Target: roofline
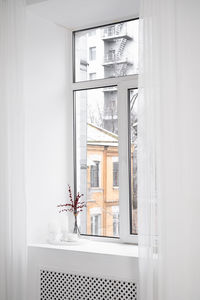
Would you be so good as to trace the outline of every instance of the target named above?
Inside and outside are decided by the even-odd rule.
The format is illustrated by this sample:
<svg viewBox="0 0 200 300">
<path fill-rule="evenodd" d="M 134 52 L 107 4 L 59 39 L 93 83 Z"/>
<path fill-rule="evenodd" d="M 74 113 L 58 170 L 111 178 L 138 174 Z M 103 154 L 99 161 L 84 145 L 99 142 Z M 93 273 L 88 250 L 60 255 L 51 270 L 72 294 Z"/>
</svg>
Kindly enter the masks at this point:
<svg viewBox="0 0 200 300">
<path fill-rule="evenodd" d="M 86 122 L 88 123 L 86 124 L 94 128 L 95 128 L 100 131 L 114 138 L 118 141 L 118 135 L 115 134 L 105 129 L 99 127 L 91 123 Z"/>
</svg>

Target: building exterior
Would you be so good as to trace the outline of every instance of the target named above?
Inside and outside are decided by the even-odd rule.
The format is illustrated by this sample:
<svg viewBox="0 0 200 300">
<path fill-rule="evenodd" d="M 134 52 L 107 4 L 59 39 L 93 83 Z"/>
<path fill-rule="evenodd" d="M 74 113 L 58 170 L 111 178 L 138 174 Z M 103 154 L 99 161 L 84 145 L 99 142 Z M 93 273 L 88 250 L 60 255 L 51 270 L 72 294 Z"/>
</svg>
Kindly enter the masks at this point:
<svg viewBox="0 0 200 300">
<path fill-rule="evenodd" d="M 87 37 L 88 43 L 87 59 L 88 63 L 87 70 L 87 79 L 92 80 L 98 78 L 107 78 L 130 75 L 131 74 L 137 73 L 138 69 L 137 54 L 136 56 L 137 48 L 137 27 L 136 25 L 137 21 L 130 21 L 111 25 L 97 29 L 94 29 L 89 32 Z M 104 112 L 103 116 L 104 120 L 103 124 L 104 128 L 114 133 L 118 133 L 117 114 L 117 89 L 109 88 L 104 90 L 104 95 L 98 95 L 104 98 Z"/>
<path fill-rule="evenodd" d="M 119 236 L 119 173 L 118 150 L 118 136 L 92 124 L 88 124 L 87 156 L 88 160 L 87 173 L 87 233 L 92 235 L 115 236 Z"/>
<path fill-rule="evenodd" d="M 118 237 L 119 235 L 119 185 L 119 171 L 118 148 L 118 136 L 104 129 L 98 127 L 92 124 L 88 123 L 87 158 L 87 234 L 105 236 Z M 132 211 L 132 233 L 137 233 L 137 206 Z M 133 167 L 134 151 L 134 144 L 131 147 L 131 164 Z M 133 173 L 134 167 L 131 168 L 132 176 L 130 177 L 134 178 Z"/>
</svg>

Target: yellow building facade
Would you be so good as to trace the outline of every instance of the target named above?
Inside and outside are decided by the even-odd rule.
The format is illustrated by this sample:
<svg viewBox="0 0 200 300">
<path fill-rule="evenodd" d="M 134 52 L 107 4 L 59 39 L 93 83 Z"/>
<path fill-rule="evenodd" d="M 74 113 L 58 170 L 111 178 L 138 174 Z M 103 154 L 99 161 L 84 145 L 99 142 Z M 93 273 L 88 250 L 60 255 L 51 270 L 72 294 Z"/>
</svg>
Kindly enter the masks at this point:
<svg viewBox="0 0 200 300">
<path fill-rule="evenodd" d="M 118 184 L 119 180 L 118 178 L 119 174 L 118 161 L 118 136 L 103 129 L 90 124 L 89 124 L 92 134 L 88 137 L 95 137 L 87 142 L 87 156 L 88 160 L 87 175 L 87 234 L 106 236 L 110 236 L 111 237 L 119 235 L 119 188 Z M 114 173 L 113 166 L 117 167 Z"/>
<path fill-rule="evenodd" d="M 118 149 L 118 136 L 106 130 L 88 123 L 87 159 L 87 229 L 87 234 L 92 235 L 112 237 L 119 237 L 119 230 L 120 226 L 119 222 L 119 172 Z M 137 208 L 132 209 L 132 233 L 137 233 Z M 131 180 L 133 181 L 133 158 L 134 148 L 132 145 L 131 150 Z M 132 191 L 133 196 L 133 183 L 131 181 Z"/>
</svg>

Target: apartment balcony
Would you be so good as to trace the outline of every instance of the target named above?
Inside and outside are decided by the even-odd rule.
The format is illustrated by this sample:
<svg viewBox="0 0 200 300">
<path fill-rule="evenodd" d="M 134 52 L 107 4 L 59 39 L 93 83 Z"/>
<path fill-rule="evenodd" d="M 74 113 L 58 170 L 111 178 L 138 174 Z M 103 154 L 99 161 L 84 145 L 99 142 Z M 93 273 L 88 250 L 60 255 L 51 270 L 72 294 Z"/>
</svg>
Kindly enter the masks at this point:
<svg viewBox="0 0 200 300">
<path fill-rule="evenodd" d="M 105 66 L 111 66 L 117 64 L 125 64 L 132 65 L 132 62 L 126 57 L 117 55 L 114 53 L 108 53 L 104 56 L 104 60 L 102 65 Z"/>
<path fill-rule="evenodd" d="M 128 33 L 127 26 L 127 24 L 117 24 L 115 25 L 109 26 L 105 28 L 104 29 L 102 35 L 102 40 L 107 41 L 111 41 L 113 40 L 125 38 L 125 39 L 130 40 L 134 38 Z"/>
</svg>

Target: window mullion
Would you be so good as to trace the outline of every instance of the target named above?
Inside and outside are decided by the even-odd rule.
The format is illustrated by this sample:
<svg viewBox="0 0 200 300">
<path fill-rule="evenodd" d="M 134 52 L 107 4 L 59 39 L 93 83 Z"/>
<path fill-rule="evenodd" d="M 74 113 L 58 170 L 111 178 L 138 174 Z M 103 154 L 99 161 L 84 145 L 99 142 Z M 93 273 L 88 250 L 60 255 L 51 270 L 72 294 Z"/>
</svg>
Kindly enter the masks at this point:
<svg viewBox="0 0 200 300">
<path fill-rule="evenodd" d="M 130 217 L 130 198 L 129 165 L 130 164 L 129 157 L 129 128 L 128 115 L 129 111 L 128 104 L 128 93 L 129 89 L 138 88 L 138 81 L 129 81 L 125 82 L 121 82 L 118 86 L 118 115 L 119 137 L 119 171 L 120 169 L 119 176 L 119 196 L 120 218 L 120 239 L 122 242 L 137 243 L 138 239 L 137 235 L 130 235 L 130 223 L 131 222 Z"/>
<path fill-rule="evenodd" d="M 129 225 L 129 209 L 128 205 L 129 201 L 129 181 L 128 158 L 128 124 L 127 119 L 128 113 L 127 100 L 126 102 L 127 96 L 127 91 L 120 83 L 118 86 L 118 119 L 119 133 L 118 131 L 119 137 L 119 192 L 119 196 L 120 218 L 120 239 L 123 243 L 127 241 L 127 231 L 130 232 Z"/>
<path fill-rule="evenodd" d="M 89 81 L 85 81 L 74 83 L 72 85 L 72 90 L 76 91 L 80 90 L 84 90 L 96 88 L 102 88 L 112 86 L 116 86 L 124 82 L 124 83 L 127 82 L 132 81 L 134 86 L 136 86 L 138 79 L 138 75 L 131 75 L 127 76 L 115 78 L 98 79 Z"/>
</svg>

